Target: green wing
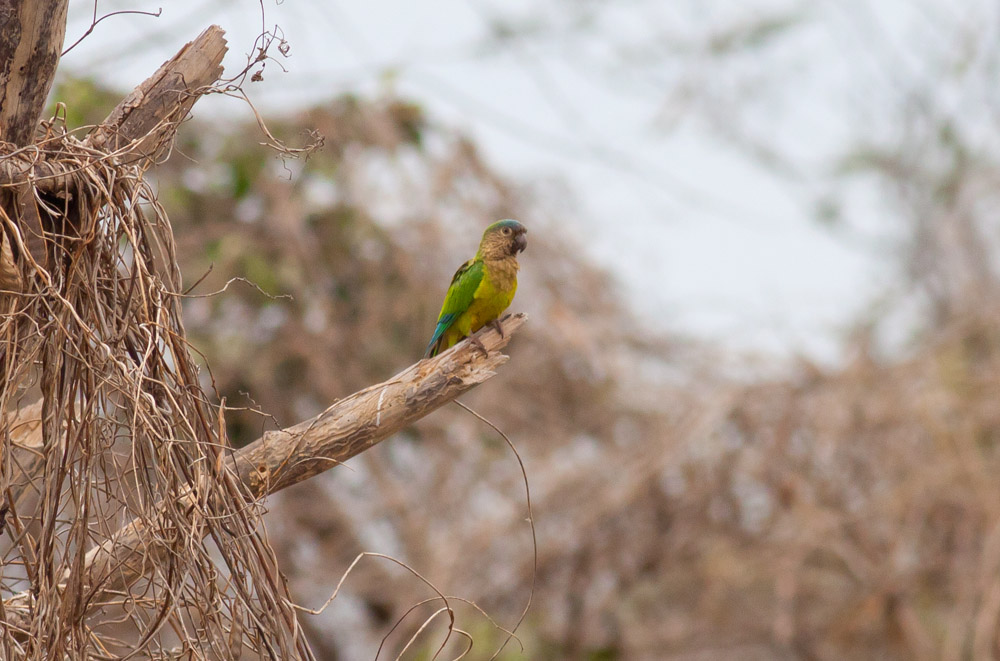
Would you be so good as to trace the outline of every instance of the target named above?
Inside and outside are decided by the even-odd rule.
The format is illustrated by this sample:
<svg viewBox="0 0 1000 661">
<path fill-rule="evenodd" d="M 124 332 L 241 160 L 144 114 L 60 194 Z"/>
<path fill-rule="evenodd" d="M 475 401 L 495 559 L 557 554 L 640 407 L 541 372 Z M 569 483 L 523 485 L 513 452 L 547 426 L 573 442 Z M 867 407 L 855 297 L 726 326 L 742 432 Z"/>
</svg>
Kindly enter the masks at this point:
<svg viewBox="0 0 1000 661">
<path fill-rule="evenodd" d="M 447 293 L 432 337 L 425 352 L 425 357 L 436 355 L 441 349 L 438 345 L 444 334 L 461 314 L 467 310 L 472 303 L 474 295 L 482 280 L 484 271 L 484 265 L 482 260 L 473 258 L 461 266 L 455 274 Z"/>
</svg>

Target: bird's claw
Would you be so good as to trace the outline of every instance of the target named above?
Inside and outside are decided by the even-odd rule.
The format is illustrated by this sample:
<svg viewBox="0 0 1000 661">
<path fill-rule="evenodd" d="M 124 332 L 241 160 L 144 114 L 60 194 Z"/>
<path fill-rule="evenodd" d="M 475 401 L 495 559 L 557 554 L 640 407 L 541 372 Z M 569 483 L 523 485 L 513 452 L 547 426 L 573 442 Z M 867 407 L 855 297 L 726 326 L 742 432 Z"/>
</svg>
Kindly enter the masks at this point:
<svg viewBox="0 0 1000 661">
<path fill-rule="evenodd" d="M 489 355 L 489 352 L 486 348 L 482 342 L 479 337 L 474 335 L 470 339 L 470 343 L 476 348 L 482 352 L 485 357 Z"/>
<path fill-rule="evenodd" d="M 501 323 L 497 318 L 487 323 L 489 327 L 497 331 L 501 338 L 505 337 L 503 329 Z"/>
</svg>

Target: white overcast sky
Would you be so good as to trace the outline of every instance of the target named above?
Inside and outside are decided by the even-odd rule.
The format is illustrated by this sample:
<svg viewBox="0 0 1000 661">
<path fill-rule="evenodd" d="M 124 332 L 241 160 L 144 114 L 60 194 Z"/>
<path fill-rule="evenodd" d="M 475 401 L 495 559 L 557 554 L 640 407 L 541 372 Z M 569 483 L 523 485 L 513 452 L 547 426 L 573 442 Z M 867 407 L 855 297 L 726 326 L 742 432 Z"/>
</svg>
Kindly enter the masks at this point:
<svg viewBox="0 0 1000 661">
<path fill-rule="evenodd" d="M 819 227 L 811 215 L 824 170 L 878 97 L 919 59 L 912 49 L 950 47 L 933 25 L 957 25 L 980 14 L 984 2 L 929 2 L 841 0 L 680 0 L 561 3 L 460 0 L 394 1 L 264 0 L 266 28 L 279 25 L 291 47 L 285 74 L 269 64 L 264 81 L 249 89 L 256 103 L 266 110 L 292 109 L 349 91 L 375 93 L 390 83 L 399 94 L 415 99 L 441 121 L 472 133 L 495 168 L 516 180 L 562 178 L 576 199 L 568 219 L 589 227 L 594 257 L 617 275 L 625 291 L 649 323 L 722 342 L 734 348 L 808 354 L 826 360 L 838 357 L 844 330 L 891 278 L 884 255 L 848 244 Z M 62 62 L 67 69 L 131 88 L 211 22 L 223 26 L 230 42 L 227 70 L 239 69 L 261 27 L 260 4 L 251 0 L 121 1 L 99 3 L 98 14 L 123 8 L 162 12 L 161 17 L 117 16 L 105 21 Z M 684 49 L 753 17 L 779 15 L 788 9 L 803 17 L 804 25 L 766 49 L 721 65 Z M 792 158 L 794 171 L 778 175 L 729 141 L 685 103 L 685 89 L 711 113 L 711 99 L 743 95 L 743 125 L 762 144 Z M 535 15 L 559 36 L 517 39 L 494 48 L 484 46 L 497 19 L 520 22 Z M 879 230 L 878 191 L 857 190 L 849 224 L 861 230 Z M 622 66 L 618 55 L 634 44 L 652 48 L 660 59 L 657 68 Z M 593 9 L 595 32 L 576 34 L 567 26 L 566 3 Z M 88 28 L 93 2 L 73 0 L 67 40 L 72 41 Z M 215 97 L 198 104 L 199 115 L 213 112 L 208 103 L 236 103 Z"/>
</svg>

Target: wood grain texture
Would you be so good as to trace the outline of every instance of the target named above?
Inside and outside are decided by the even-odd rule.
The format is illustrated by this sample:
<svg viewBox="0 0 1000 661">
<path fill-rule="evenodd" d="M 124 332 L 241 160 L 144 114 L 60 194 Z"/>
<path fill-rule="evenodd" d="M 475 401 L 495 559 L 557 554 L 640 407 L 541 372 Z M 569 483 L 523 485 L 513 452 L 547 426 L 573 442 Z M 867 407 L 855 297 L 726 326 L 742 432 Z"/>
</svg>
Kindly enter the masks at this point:
<svg viewBox="0 0 1000 661">
<path fill-rule="evenodd" d="M 0 141 L 8 143 L 0 155 L 0 165 L 7 166 L 14 161 L 6 154 L 31 144 L 53 82 L 65 35 L 68 0 L 0 0 Z M 15 255 L 10 238 L 5 231 L 0 231 L 0 288 L 18 291 L 22 283 L 14 261 Z M 33 209 L 24 214 L 20 212 L 27 195 L 14 191 L 0 191 L 0 202 L 13 217 L 23 217 L 32 230 L 37 230 L 37 214 Z M 34 248 L 38 242 L 32 239 L 30 243 Z M 39 247 L 37 257 L 42 257 Z"/>
<path fill-rule="evenodd" d="M 173 138 L 177 126 L 186 116 L 205 88 L 216 82 L 222 74 L 222 60 L 227 50 L 224 32 L 220 27 L 212 25 L 183 47 L 154 74 L 133 90 L 85 140 L 86 146 L 109 152 L 124 150 L 138 159 L 147 161 L 141 165 L 147 167 L 153 164 L 156 156 Z"/>
<path fill-rule="evenodd" d="M 0 91 L 0 139 L 19 147 L 30 144 L 53 82 L 65 35 L 68 0 L 0 0 Z"/>
<path fill-rule="evenodd" d="M 417 362 L 385 382 L 372 386 L 336 402 L 320 415 L 279 431 L 271 432 L 235 453 L 229 461 L 230 469 L 217 479 L 236 479 L 258 499 L 319 474 L 370 448 L 495 375 L 495 370 L 509 359 L 501 351 L 526 320 L 525 314 L 508 316 L 502 323 L 503 337 L 490 327 L 475 334 L 483 348 L 468 340 L 433 358 Z M 98 608 L 102 594 L 124 589 L 168 560 L 171 554 L 180 551 L 161 541 L 172 537 L 161 530 L 152 535 L 148 523 L 137 518 L 88 553 L 83 566 L 91 591 L 88 608 Z M 32 599 L 30 592 L 24 592 L 3 601 L 8 625 L 15 631 L 28 629 Z M 199 495 L 191 488 L 177 497 L 192 510 L 192 526 L 197 526 Z"/>
</svg>

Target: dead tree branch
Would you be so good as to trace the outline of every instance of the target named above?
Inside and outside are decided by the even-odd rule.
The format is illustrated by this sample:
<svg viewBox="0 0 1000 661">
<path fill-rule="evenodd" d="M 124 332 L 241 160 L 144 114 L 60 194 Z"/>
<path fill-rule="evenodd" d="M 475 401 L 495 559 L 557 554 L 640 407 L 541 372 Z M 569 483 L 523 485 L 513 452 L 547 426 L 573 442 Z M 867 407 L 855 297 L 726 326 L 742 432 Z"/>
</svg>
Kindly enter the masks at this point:
<svg viewBox="0 0 1000 661">
<path fill-rule="evenodd" d="M 267 433 L 262 438 L 240 450 L 230 459 L 241 484 L 256 500 L 316 475 L 361 453 L 493 376 L 497 368 L 509 359 L 500 351 L 525 321 L 525 314 L 508 317 L 502 324 L 503 336 L 491 329 L 485 329 L 476 335 L 485 350 L 468 341 L 432 359 L 419 361 L 385 382 L 372 386 L 336 402 L 320 415 L 283 430 Z M 100 607 L 100 594 L 124 589 L 166 562 L 173 549 L 154 541 L 146 521 L 134 520 L 88 553 L 82 570 L 87 575 L 83 582 L 93 592 L 87 608 Z M 32 605 L 32 593 L 24 592 L 6 600 L 3 605 L 9 626 L 14 630 L 27 628 Z M 192 512 L 192 527 L 200 527 L 197 509 L 204 496 L 189 489 L 177 499 Z"/>
<path fill-rule="evenodd" d="M 66 136 L 59 140 L 44 139 L 32 149 L 17 150 L 0 157 L 0 186 L 9 189 L 2 194 L 11 200 L 5 205 L 16 209 L 17 222 L 26 248 L 37 264 L 46 265 L 46 235 L 54 230 L 51 224 L 59 224 L 39 210 L 36 199 L 39 193 L 51 194 L 65 200 L 80 192 L 82 171 L 100 160 L 113 159 L 119 165 L 134 165 L 144 170 L 152 166 L 157 158 L 171 144 L 177 128 L 195 102 L 222 74 L 221 62 L 227 50 L 224 31 L 217 26 L 210 26 L 195 39 L 184 46 L 153 75 L 133 90 L 81 144 Z M 17 242 L 4 235 L 0 248 L 0 289 L 21 290 L 24 279 L 17 269 Z M 60 226 L 54 229 L 57 234 L 64 234 L 72 227 Z M 33 130 L 38 114 L 31 124 Z"/>
<path fill-rule="evenodd" d="M 83 142 L 84 151 L 89 152 L 92 159 L 107 158 L 107 152 L 112 153 L 119 163 L 134 163 L 144 170 L 154 164 L 156 156 L 171 142 L 178 126 L 204 91 L 219 79 L 223 71 L 221 62 L 228 49 L 223 30 L 214 24 L 184 46 L 152 75 L 126 96 L 101 124 L 93 128 Z M 42 152 L 20 153 L 0 159 L 0 185 L 15 185 L 31 181 L 39 190 L 50 192 L 63 190 L 73 183 L 72 175 L 88 165 L 75 160 L 45 159 L 44 144 Z"/>
<path fill-rule="evenodd" d="M 416 363 L 386 382 L 368 388 L 335 403 L 320 415 L 283 430 L 268 433 L 262 438 L 244 448 L 235 455 L 236 471 L 240 480 L 257 499 L 312 477 L 364 451 L 494 375 L 494 369 L 508 360 L 499 350 L 507 344 L 511 335 L 524 323 L 526 316 L 518 313 L 502 323 L 503 337 L 491 330 L 482 331 L 477 336 L 486 350 L 486 354 L 471 342 L 465 342 L 453 351 Z"/>
<path fill-rule="evenodd" d="M 218 80 L 223 71 L 221 63 L 228 47 L 221 27 L 213 25 L 183 47 L 153 75 L 133 90 L 87 138 L 85 144 L 91 148 L 112 152 L 127 151 L 144 159 L 140 166 L 144 169 L 153 164 L 156 155 L 171 142 L 177 126 L 186 116 L 195 102 L 207 88 Z"/>
</svg>

